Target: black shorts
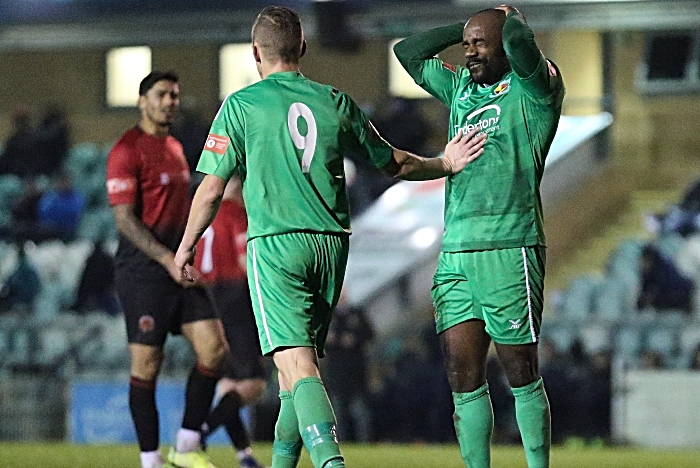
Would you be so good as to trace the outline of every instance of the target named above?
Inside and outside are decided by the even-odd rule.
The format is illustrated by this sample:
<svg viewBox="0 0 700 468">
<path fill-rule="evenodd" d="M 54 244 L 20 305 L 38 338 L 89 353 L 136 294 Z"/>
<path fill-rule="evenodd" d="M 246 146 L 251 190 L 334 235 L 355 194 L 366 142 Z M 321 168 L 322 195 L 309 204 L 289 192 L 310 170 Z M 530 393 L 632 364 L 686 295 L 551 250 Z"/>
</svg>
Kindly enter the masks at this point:
<svg viewBox="0 0 700 468">
<path fill-rule="evenodd" d="M 264 365 L 247 280 L 214 283 L 210 290 L 215 306 L 224 326 L 225 334 L 231 351 L 227 360 L 227 367 L 224 373 L 225 377 L 237 380 L 256 378 L 265 378 Z"/>
<path fill-rule="evenodd" d="M 116 288 L 125 317 L 128 342 L 163 347 L 168 333 L 181 334 L 181 325 L 202 320 L 219 318 L 210 298 L 204 288 L 184 288 L 173 281 L 169 276 L 141 277 L 136 277 L 117 271 L 115 282 Z"/>
</svg>

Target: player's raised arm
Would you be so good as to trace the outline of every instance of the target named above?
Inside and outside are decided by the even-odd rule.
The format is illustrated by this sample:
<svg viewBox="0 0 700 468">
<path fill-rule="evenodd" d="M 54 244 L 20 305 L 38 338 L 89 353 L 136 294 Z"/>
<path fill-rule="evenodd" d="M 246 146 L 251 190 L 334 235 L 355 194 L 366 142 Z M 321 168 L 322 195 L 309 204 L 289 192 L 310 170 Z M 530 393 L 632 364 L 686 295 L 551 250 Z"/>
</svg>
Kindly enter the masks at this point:
<svg viewBox="0 0 700 468">
<path fill-rule="evenodd" d="M 409 37 L 401 41 L 394 46 L 394 53 L 401 64 L 417 84 L 444 103 L 448 103 L 452 99 L 451 91 L 455 82 L 455 67 L 445 63 L 435 57 L 436 54 L 448 47 L 462 42 L 463 22 L 433 29 Z"/>
<path fill-rule="evenodd" d="M 555 67 L 549 67 L 543 55 L 536 44 L 533 32 L 526 22 L 524 17 L 516 8 L 506 5 L 501 5 L 495 9 L 504 11 L 506 18 L 502 31 L 503 48 L 513 71 L 521 79 L 529 92 L 537 96 L 550 94 L 554 83 L 558 79 Z"/>
<path fill-rule="evenodd" d="M 486 138 L 485 133 L 476 137 L 477 128 L 466 134 L 459 132 L 454 137 L 446 146 L 444 156 L 437 158 L 425 158 L 393 147 L 393 158 L 381 169 L 384 173 L 393 177 L 405 180 L 427 180 L 440 178 L 458 173 L 471 162 L 482 154 Z"/>
</svg>

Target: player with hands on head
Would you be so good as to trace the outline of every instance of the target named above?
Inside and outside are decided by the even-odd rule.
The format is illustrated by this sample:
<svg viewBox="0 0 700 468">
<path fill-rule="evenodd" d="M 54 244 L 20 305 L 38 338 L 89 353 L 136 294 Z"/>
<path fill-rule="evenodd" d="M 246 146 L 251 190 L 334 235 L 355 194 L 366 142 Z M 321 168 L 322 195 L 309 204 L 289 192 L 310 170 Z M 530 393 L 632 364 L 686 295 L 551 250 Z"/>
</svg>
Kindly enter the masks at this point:
<svg viewBox="0 0 700 468">
<path fill-rule="evenodd" d="M 178 77 L 174 72 L 153 71 L 140 82 L 138 105 L 141 115 L 138 125 L 126 132 L 110 151 L 107 164 L 107 189 L 119 236 L 119 245 L 115 260 L 116 271 L 115 283 L 125 317 L 131 362 L 129 392 L 129 406 L 139 444 L 142 468 L 180 467 L 187 468 L 214 468 L 200 448 L 200 427 L 208 415 L 219 376 L 219 369 L 227 350 L 221 324 L 196 269 L 190 269 L 190 278 L 183 278 L 181 268 L 175 264 L 175 252 L 185 228 L 190 197 L 188 193 L 190 174 L 181 145 L 168 132 L 178 110 L 180 101 Z M 169 464 L 164 462 L 159 451 L 159 426 L 155 395 L 156 384 L 163 360 L 163 349 L 168 333 L 183 334 L 192 346 L 197 359 L 186 384 L 184 414 L 175 445 L 168 456 Z"/>
<path fill-rule="evenodd" d="M 501 5 L 475 14 L 466 22 L 440 27 L 408 37 L 394 46 L 394 53 L 415 82 L 450 108 L 450 135 L 474 129 L 489 136 L 483 156 L 446 181 L 445 234 L 431 293 L 436 309 L 436 329 L 439 334 L 455 408 L 454 421 L 463 460 L 469 468 L 486 468 L 490 466 L 490 446 L 493 427 L 493 413 L 486 380 L 487 353 L 492 341 L 514 394 L 516 416 L 529 468 L 549 467 L 551 429 L 549 404 L 539 372 L 537 347 L 542 316 L 545 263 L 545 242 L 542 207 L 539 187 L 547 154 L 557 129 L 564 95 L 563 81 L 555 65 L 544 58 L 523 15 L 514 7 Z M 465 66 L 454 67 L 434 56 L 455 43 L 464 48 Z"/>
<path fill-rule="evenodd" d="M 195 194 L 184 236 L 174 260 L 186 278 L 196 244 L 215 216 L 228 180 L 237 174 L 243 182 L 243 195 L 248 215 L 247 273 L 262 352 L 273 357 L 279 376 L 281 406 L 275 430 L 272 468 L 295 468 L 304 445 L 316 468 L 345 467 L 335 433 L 335 418 L 318 367 L 318 358 L 324 356 L 324 344 L 333 311 L 339 297 L 345 273 L 349 246 L 350 220 L 342 154 L 352 149 L 389 175 L 409 180 L 433 179 L 457 173 L 481 154 L 485 137 L 475 137 L 475 131 L 454 135 L 441 158 L 424 158 L 392 147 L 380 137 L 361 110 L 348 95 L 331 87 L 306 79 L 300 72 L 299 61 L 307 48 L 298 14 L 286 7 L 267 7 L 257 16 L 252 29 L 252 51 L 262 80 L 233 94 L 225 100 L 215 118 L 197 169 L 206 174 Z"/>
</svg>

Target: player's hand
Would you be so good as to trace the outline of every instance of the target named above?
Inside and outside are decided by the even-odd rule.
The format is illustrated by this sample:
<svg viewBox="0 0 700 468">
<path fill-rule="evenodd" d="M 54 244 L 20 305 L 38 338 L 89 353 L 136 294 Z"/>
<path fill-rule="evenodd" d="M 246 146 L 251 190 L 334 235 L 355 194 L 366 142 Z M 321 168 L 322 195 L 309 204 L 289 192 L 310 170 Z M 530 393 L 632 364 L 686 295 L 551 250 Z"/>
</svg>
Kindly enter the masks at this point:
<svg viewBox="0 0 700 468">
<path fill-rule="evenodd" d="M 173 266 L 173 271 L 169 271 L 176 282 L 186 287 L 193 286 L 195 281 L 195 278 L 191 271 L 196 269 L 188 267 L 194 263 L 194 259 L 196 252 L 196 247 L 192 247 L 191 249 L 184 249 L 181 245 L 174 257 Z"/>
<path fill-rule="evenodd" d="M 510 12 L 514 11 L 518 12 L 517 8 L 514 7 L 509 5 L 504 4 L 498 5 L 500 6 L 495 7 L 495 9 L 504 11 L 507 16 Z"/>
<path fill-rule="evenodd" d="M 462 133 L 462 130 L 458 131 L 454 138 L 446 145 L 445 151 L 445 155 L 443 159 L 447 167 L 448 172 L 452 174 L 458 173 L 463 169 L 471 162 L 480 156 L 484 150 L 483 148 L 487 138 L 485 134 L 476 135 L 479 129 L 475 129 L 465 134 Z"/>
</svg>

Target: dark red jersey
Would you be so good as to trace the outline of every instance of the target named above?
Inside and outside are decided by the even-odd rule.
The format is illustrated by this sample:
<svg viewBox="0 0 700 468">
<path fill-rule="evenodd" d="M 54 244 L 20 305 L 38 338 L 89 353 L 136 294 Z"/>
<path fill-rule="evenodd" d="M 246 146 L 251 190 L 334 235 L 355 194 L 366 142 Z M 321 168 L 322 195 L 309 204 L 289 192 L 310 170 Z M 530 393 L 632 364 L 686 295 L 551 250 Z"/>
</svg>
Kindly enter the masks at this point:
<svg viewBox="0 0 700 468">
<path fill-rule="evenodd" d="M 188 191 L 190 173 L 181 144 L 171 136 L 160 138 L 150 135 L 135 127 L 126 132 L 110 151 L 107 164 L 107 190 L 111 206 L 123 204 L 133 204 L 136 215 L 140 218 L 158 241 L 175 251 L 180 243 L 187 221 L 191 201 Z M 168 273 L 158 263 L 152 260 L 121 235 L 116 260 L 117 268 L 125 268 L 136 274 Z"/>
<path fill-rule="evenodd" d="M 240 258 L 246 256 L 247 218 L 244 206 L 238 202 L 231 200 L 223 200 L 221 204 L 215 219 L 205 232 L 197 245 L 197 250 L 195 260 L 195 266 L 205 277 L 208 282 L 217 282 L 238 281 L 246 279 L 246 271 L 241 265 Z"/>
</svg>

